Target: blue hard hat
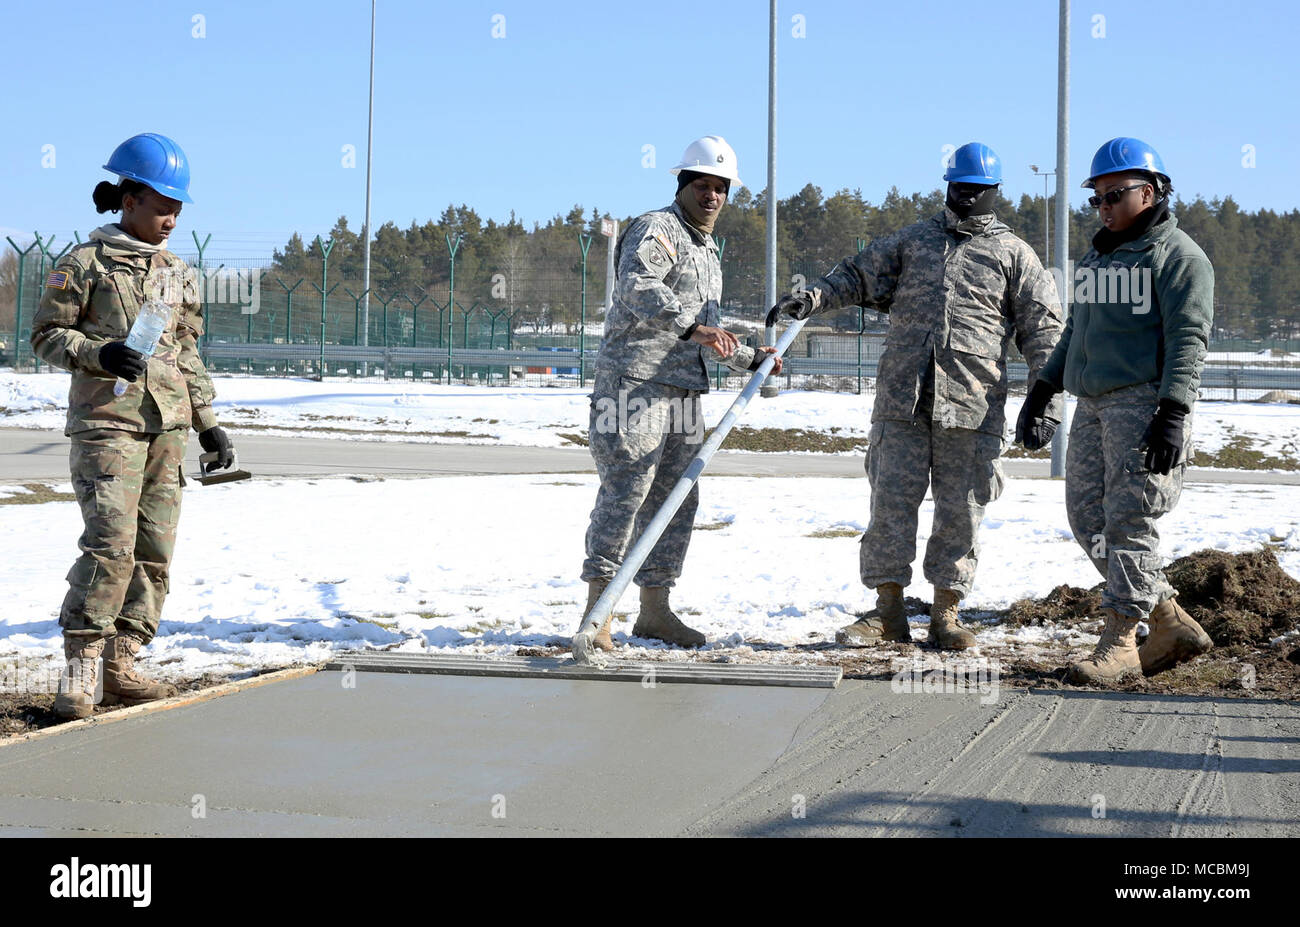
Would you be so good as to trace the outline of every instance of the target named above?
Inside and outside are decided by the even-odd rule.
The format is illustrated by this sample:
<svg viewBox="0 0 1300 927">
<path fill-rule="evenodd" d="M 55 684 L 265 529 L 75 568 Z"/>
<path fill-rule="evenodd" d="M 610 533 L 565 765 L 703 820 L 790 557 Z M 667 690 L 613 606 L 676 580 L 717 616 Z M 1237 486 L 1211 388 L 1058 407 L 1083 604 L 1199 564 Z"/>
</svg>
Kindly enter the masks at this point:
<svg viewBox="0 0 1300 927">
<path fill-rule="evenodd" d="M 947 182 L 993 185 L 1002 183 L 1001 160 L 989 146 L 976 142 L 972 142 L 957 148 L 950 157 L 943 178 Z"/>
<path fill-rule="evenodd" d="M 1117 137 L 1103 144 L 1097 151 L 1092 160 L 1089 177 L 1080 185 L 1085 188 L 1094 188 L 1096 179 L 1104 175 L 1129 171 L 1144 171 L 1155 174 L 1169 184 L 1170 178 L 1158 153 L 1148 144 L 1139 139 L 1131 137 Z"/>
<path fill-rule="evenodd" d="M 188 160 L 179 145 L 168 137 L 154 133 L 144 133 L 129 138 L 117 147 L 103 168 L 111 173 L 143 183 L 160 194 L 187 203 L 193 202 L 188 193 L 190 174 Z"/>
</svg>

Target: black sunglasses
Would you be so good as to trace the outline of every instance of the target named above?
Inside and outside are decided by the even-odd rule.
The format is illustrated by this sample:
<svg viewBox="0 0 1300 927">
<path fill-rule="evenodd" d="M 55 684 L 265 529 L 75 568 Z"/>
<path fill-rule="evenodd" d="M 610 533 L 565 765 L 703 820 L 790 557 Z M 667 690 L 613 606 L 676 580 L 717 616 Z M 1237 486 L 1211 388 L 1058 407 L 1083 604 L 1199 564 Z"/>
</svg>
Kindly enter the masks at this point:
<svg viewBox="0 0 1300 927">
<path fill-rule="evenodd" d="M 1110 191 L 1103 195 L 1094 195 L 1089 197 L 1087 202 L 1091 207 L 1098 208 L 1103 202 L 1108 205 L 1115 205 L 1121 200 L 1126 192 L 1149 185 L 1146 183 L 1141 183 L 1132 186 L 1115 189 Z"/>
</svg>

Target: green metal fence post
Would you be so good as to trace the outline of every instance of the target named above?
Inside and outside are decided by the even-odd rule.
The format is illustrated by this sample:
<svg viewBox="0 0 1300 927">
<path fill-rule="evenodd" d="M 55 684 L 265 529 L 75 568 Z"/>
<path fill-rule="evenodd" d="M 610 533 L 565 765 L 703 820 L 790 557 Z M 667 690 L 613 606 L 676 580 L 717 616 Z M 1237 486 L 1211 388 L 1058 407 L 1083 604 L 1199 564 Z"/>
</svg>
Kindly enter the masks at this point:
<svg viewBox="0 0 1300 927">
<path fill-rule="evenodd" d="M 43 287 L 45 278 L 45 261 L 49 260 L 51 269 L 56 266 L 59 259 L 74 245 L 70 242 L 56 254 L 51 253 L 49 249 L 57 236 L 52 235 L 48 241 L 43 242 L 39 234 L 34 232 L 35 240 L 41 252 L 41 257 L 39 267 L 38 277 Z M 40 358 L 33 354 L 34 371 L 40 372 Z"/>
<path fill-rule="evenodd" d="M 35 241 L 25 249 L 20 249 L 11 237 L 6 236 L 6 239 L 17 254 L 18 270 L 15 312 L 15 332 L 13 356 L 13 360 L 15 371 L 19 370 L 21 346 L 24 340 L 22 329 L 22 316 L 24 287 L 25 265 L 26 259 L 32 248 L 36 247 Z"/>
<path fill-rule="evenodd" d="M 447 382 L 449 386 L 452 381 L 453 340 L 453 332 L 451 327 L 454 323 L 454 277 L 456 253 L 464 238 L 463 233 L 457 233 L 454 243 L 449 233 L 445 233 L 444 237 L 449 251 L 450 259 L 449 298 L 447 306 L 448 311 L 447 346 Z"/>
<path fill-rule="evenodd" d="M 280 278 L 276 277 L 276 282 L 286 291 L 286 346 L 293 344 L 291 327 L 292 313 L 292 297 L 295 290 L 304 282 L 304 278 L 300 278 L 292 287 L 287 287 Z M 250 332 L 251 330 L 251 317 L 250 319 Z"/>
<path fill-rule="evenodd" d="M 859 306 L 859 331 L 857 335 L 857 394 L 862 395 L 862 351 L 865 328 L 865 311 L 864 307 Z M 865 239 L 857 238 L 856 242 L 858 254 L 863 251 L 867 243 Z"/>
<path fill-rule="evenodd" d="M 322 255 L 322 284 L 317 288 L 321 294 L 320 339 L 320 358 L 317 378 L 323 380 L 325 373 L 326 310 L 327 297 L 333 288 L 327 288 L 328 260 L 334 245 L 333 240 L 323 242 L 318 234 L 314 243 Z"/>
<path fill-rule="evenodd" d="M 411 304 L 412 312 L 412 339 L 411 344 L 412 348 L 418 347 L 418 306 L 429 299 L 429 295 L 425 292 L 418 301 L 413 300 L 410 296 L 402 296 Z"/>
<path fill-rule="evenodd" d="M 371 288 L 364 289 L 361 294 L 355 294 L 349 288 L 345 287 L 345 292 L 354 299 L 354 337 L 353 346 L 359 346 L 359 322 L 361 314 L 361 309 L 360 307 L 361 299 L 371 292 Z"/>
<path fill-rule="evenodd" d="M 382 320 L 384 337 L 383 341 L 384 353 L 383 365 L 385 382 L 389 379 L 389 365 L 388 360 L 389 338 L 388 309 L 389 304 L 397 298 L 397 294 L 390 294 L 386 301 L 376 290 L 375 295 L 382 308 Z"/>
<path fill-rule="evenodd" d="M 587 255 L 593 239 L 592 235 L 584 233 L 579 233 L 579 241 L 582 258 L 581 271 L 582 277 L 580 313 L 579 348 L 579 367 L 580 387 L 585 384 L 585 326 L 587 279 Z"/>
<path fill-rule="evenodd" d="M 418 306 L 430 298 L 427 293 L 423 293 L 419 302 L 408 295 L 403 294 L 402 298 L 406 299 L 411 306 L 412 316 L 412 335 L 411 346 L 414 350 L 418 345 Z M 420 383 L 422 379 L 422 371 L 417 361 L 412 359 L 412 380 Z"/>
<path fill-rule="evenodd" d="M 327 290 L 323 290 L 316 284 L 312 281 L 311 285 L 321 293 L 322 301 L 322 306 L 320 327 L 321 335 L 320 360 L 320 367 L 319 376 L 323 379 L 325 368 L 324 350 L 326 329 L 326 297 L 340 286 L 342 283 L 336 283 Z"/>
<path fill-rule="evenodd" d="M 203 330 L 199 345 L 201 358 L 206 360 L 204 353 L 206 349 L 210 335 L 208 321 L 206 317 L 206 302 L 205 302 L 207 279 L 204 269 L 204 252 L 211 239 L 211 233 L 207 234 L 204 241 L 200 243 L 196 231 L 192 230 L 192 235 L 197 251 L 196 269 L 198 278 L 200 282 L 200 289 L 198 297 L 200 316 L 204 321 Z"/>
</svg>

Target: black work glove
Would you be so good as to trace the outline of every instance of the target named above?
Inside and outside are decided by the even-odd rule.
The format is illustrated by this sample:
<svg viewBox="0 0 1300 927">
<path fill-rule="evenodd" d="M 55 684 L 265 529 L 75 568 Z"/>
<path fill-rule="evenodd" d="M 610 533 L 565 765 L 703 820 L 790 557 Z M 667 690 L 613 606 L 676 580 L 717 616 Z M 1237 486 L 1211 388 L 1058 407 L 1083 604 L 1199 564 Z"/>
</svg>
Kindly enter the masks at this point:
<svg viewBox="0 0 1300 927">
<path fill-rule="evenodd" d="M 228 468 L 234 463 L 234 453 L 232 443 L 222 428 L 217 425 L 200 433 L 199 437 L 200 445 L 205 452 L 215 452 L 219 454 L 218 459 L 207 468 L 208 472 Z"/>
<path fill-rule="evenodd" d="M 1185 438 L 1184 422 L 1189 410 L 1180 404 L 1168 399 L 1160 399 L 1155 413 L 1143 436 L 1138 450 L 1146 449 L 1145 466 L 1148 471 L 1165 476 L 1182 461 Z"/>
<path fill-rule="evenodd" d="M 1016 424 L 1015 441 L 1030 451 L 1038 450 L 1048 445 L 1052 441 L 1060 420 L 1046 414 L 1047 406 L 1059 391 L 1041 380 L 1036 382 L 1026 398 Z"/>
<path fill-rule="evenodd" d="M 127 346 L 126 341 L 115 341 L 102 345 L 99 350 L 99 364 L 106 371 L 128 382 L 133 382 L 146 371 L 147 357 Z"/>
<path fill-rule="evenodd" d="M 811 294 L 806 291 L 800 291 L 781 298 L 768 314 L 766 323 L 768 327 L 773 327 L 779 315 L 784 313 L 797 320 L 808 318 L 813 312 L 813 302 Z"/>
</svg>

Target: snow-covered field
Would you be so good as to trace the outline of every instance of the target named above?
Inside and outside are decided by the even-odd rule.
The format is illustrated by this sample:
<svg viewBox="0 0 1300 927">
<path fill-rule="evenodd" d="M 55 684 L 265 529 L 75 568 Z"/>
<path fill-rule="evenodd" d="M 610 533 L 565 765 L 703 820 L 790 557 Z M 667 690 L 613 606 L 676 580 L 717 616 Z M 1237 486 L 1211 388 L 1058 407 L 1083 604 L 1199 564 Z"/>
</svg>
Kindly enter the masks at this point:
<svg viewBox="0 0 1300 927">
<path fill-rule="evenodd" d="M 510 653 L 522 646 L 566 644 L 581 618 L 586 586 L 579 579 L 586 520 L 597 489 L 594 476 L 531 475 L 356 482 L 351 479 L 260 481 L 187 489 L 165 618 L 148 659 L 149 670 L 174 679 L 323 660 L 334 651 L 368 647 Z M 687 622 L 709 634 L 712 656 L 749 662 L 820 660 L 819 653 L 764 647 L 822 642 L 874 602 L 857 580 L 857 534 L 866 526 L 866 479 L 705 478 L 697 525 L 724 527 L 696 532 L 674 603 Z M 75 502 L 0 506 L 0 601 L 0 667 L 12 678 L 20 665 L 25 679 L 55 679 L 61 660 L 57 615 L 81 523 Z M 1059 583 L 1093 586 L 1098 578 L 1068 534 L 1061 483 L 1014 479 L 987 514 L 977 586 L 963 605 L 975 609 L 998 609 L 1024 596 L 1042 596 Z M 1286 570 L 1300 577 L 1300 486 L 1194 485 L 1162 526 L 1165 554 L 1173 558 L 1206 547 L 1242 552 L 1272 541 Z M 1078 645 L 1090 639 L 1061 628 L 981 631 L 982 645 L 1030 647 L 1054 637 Z M 689 658 L 642 641 L 622 653 L 634 659 Z M 615 625 L 615 638 L 627 641 L 636 609 L 636 590 L 628 590 L 618 610 L 631 616 Z M 917 559 L 918 575 L 908 593 L 929 599 Z M 928 536 L 931 505 L 922 508 L 920 546 Z M 842 537 L 810 537 L 826 529 L 842 529 Z"/>
<path fill-rule="evenodd" d="M 569 443 L 561 434 L 585 434 L 588 420 L 588 390 L 573 388 L 520 387 L 485 388 L 372 379 L 333 379 L 322 382 L 293 378 L 216 378 L 218 416 L 235 432 L 248 425 L 264 433 L 357 439 L 558 447 Z M 1199 403 L 1194 417 L 1197 448 L 1216 452 L 1236 434 L 1250 437 L 1254 449 L 1270 455 L 1300 457 L 1300 405 L 1283 403 L 1215 402 Z M 804 429 L 866 438 L 873 395 L 795 390 L 751 402 L 740 424 L 753 428 Z M 0 372 L 0 426 L 62 429 L 66 417 L 68 374 L 21 375 Z M 717 423 L 735 398 L 735 391 L 714 392 L 703 397 L 707 425 Z M 1022 397 L 1011 396 L 1006 416 L 1013 425 Z"/>
<path fill-rule="evenodd" d="M 579 580 L 586 520 L 597 489 L 594 476 L 537 475 L 398 480 L 269 480 L 187 489 L 169 600 L 149 661 L 151 669 L 172 679 L 318 661 L 335 651 L 363 647 L 494 652 L 566 643 L 580 619 L 586 588 Z M 784 648 L 831 640 L 835 629 L 874 604 L 857 581 L 857 536 L 865 528 L 868 505 L 866 479 L 706 478 L 695 538 L 674 602 L 687 621 L 709 634 L 711 657 L 749 661 L 817 660 L 820 652 Z M 395 382 L 234 377 L 217 380 L 219 416 L 235 430 L 252 423 L 283 433 L 347 438 L 558 446 L 561 433 L 583 433 L 587 422 L 587 392 L 578 389 L 476 388 Z M 81 525 L 75 502 L 0 507 L 0 690 L 12 686 L 15 673 L 51 682 L 61 662 L 57 614 Z M 985 519 L 980 573 L 967 609 L 1001 609 L 1020 597 L 1040 597 L 1062 582 L 1089 587 L 1099 580 L 1069 536 L 1060 482 L 1012 481 Z M 1238 552 L 1273 543 L 1285 570 L 1300 577 L 1300 486 L 1196 484 L 1161 525 L 1169 558 L 1208 547 Z M 871 395 L 793 391 L 750 404 L 743 425 L 867 435 Z M 1261 451 L 1295 454 L 1300 405 L 1206 402 L 1196 410 L 1199 445 L 1213 450 L 1235 435 L 1249 435 Z M 0 426 L 61 429 L 66 409 L 67 375 L 0 375 Z M 1087 644 L 1075 630 L 988 628 L 980 633 L 984 647 L 1029 647 L 1052 640 Z M 688 654 L 640 641 L 623 654 L 637 658 L 685 659 Z M 710 423 L 720 418 L 736 394 L 710 393 L 704 403 Z M 636 616 L 635 590 L 626 593 L 619 610 Z M 929 502 L 922 511 L 920 548 L 929 535 Z M 911 594 L 929 599 L 919 569 Z M 629 619 L 614 627 L 622 641 L 632 632 Z M 0 495 L 27 491 L 10 485 Z"/>
</svg>

